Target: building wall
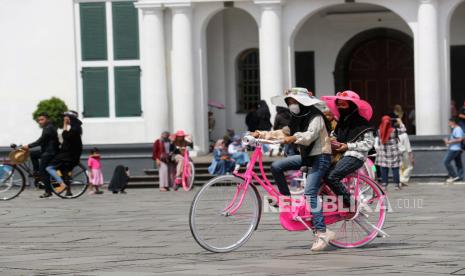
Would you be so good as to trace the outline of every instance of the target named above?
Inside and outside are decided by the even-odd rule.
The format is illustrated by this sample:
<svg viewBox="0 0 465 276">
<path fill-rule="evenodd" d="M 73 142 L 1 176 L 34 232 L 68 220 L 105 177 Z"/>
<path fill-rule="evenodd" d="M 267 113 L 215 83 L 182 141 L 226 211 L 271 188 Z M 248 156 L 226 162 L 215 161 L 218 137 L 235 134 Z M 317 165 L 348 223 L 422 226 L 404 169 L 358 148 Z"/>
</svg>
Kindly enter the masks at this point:
<svg viewBox="0 0 465 276">
<path fill-rule="evenodd" d="M 0 114 L 4 122 L 0 145 L 7 145 L 11 142 L 27 143 L 39 136 L 40 130 L 31 118 L 31 114 L 40 100 L 56 96 L 64 100 L 70 108 L 80 110 L 77 84 L 80 80 L 76 64 L 76 49 L 80 51 L 75 42 L 74 1 L 50 0 L 3 0 L 0 12 L 0 34 L 3 39 L 0 46 Z M 207 46 L 206 54 L 208 69 L 208 97 L 226 104 L 227 110 L 214 110 L 217 123 L 215 136 L 221 136 L 227 127 L 232 127 L 238 130 L 245 130 L 244 118 L 246 114 L 236 114 L 237 104 L 236 60 L 239 54 L 244 50 L 250 48 L 258 48 L 258 28 L 255 20 L 248 12 L 257 17 L 257 8 L 249 2 L 243 1 L 236 6 L 252 7 L 247 12 L 237 9 L 227 9 L 212 18 L 208 25 L 206 34 Z M 333 70 L 336 57 L 344 43 L 359 32 L 376 27 L 385 27 L 397 29 L 412 35 L 408 25 L 415 26 L 413 18 L 407 23 L 391 13 L 371 15 L 314 15 L 299 29 L 294 42 L 295 51 L 315 51 L 316 83 L 316 91 L 319 95 L 330 94 L 334 92 Z M 158 133 L 148 133 L 147 126 L 151 122 L 142 117 L 134 119 L 120 119 L 114 120 L 98 119 L 84 119 L 84 142 L 93 144 L 130 143 L 151 142 Z M 450 41 L 452 45 L 465 45 L 465 4 L 461 3 L 453 15 L 450 28 Z M 165 9 L 165 35 L 167 58 L 168 90 L 170 90 L 170 80 L 171 16 L 169 9 Z M 143 108 L 156 108 L 156 103 L 143 103 Z M 198 8 L 203 8 L 218 3 L 210 3 Z M 175 100 L 168 93 L 171 105 Z M 194 68 L 199 68 L 201 64 L 194 64 Z M 193 18 L 194 22 L 203 19 Z"/>
<path fill-rule="evenodd" d="M 213 99 L 225 104 L 227 109 L 223 110 L 213 109 L 217 123 L 212 138 L 222 137 L 227 128 L 234 128 L 237 132 L 242 131 L 246 131 L 245 118 L 245 114 L 241 113 L 236 113 L 237 107 L 237 58 L 244 50 L 252 48 L 258 48 L 258 28 L 256 22 L 249 14 L 242 10 L 238 9 L 226 9 L 213 17 L 207 27 L 207 50 L 209 99 Z"/>
<path fill-rule="evenodd" d="M 463 4 L 460 4 L 452 15 L 451 21 L 450 24 L 450 44 L 453 45 L 465 45 L 465 27 L 464 29 L 465 23 L 465 2 L 461 3 Z"/>
<path fill-rule="evenodd" d="M 70 108 L 76 108 L 77 101 L 73 14 L 73 6 L 72 1 L 51 0 L 21 0 L 3 0 L 0 9 L 0 35 L 2 39 L 0 45 L 0 116 L 3 122 L 0 138 L 0 145 L 4 146 L 12 142 L 19 143 L 29 143 L 40 135 L 40 130 L 37 125 L 32 119 L 32 113 L 40 100 L 56 96 L 64 100 Z"/>
<path fill-rule="evenodd" d="M 295 51 L 315 51 L 315 78 L 316 92 L 318 96 L 325 95 L 332 95 L 335 93 L 333 72 L 335 68 L 336 58 L 346 42 L 359 33 L 369 29 L 380 27 L 396 29 L 412 36 L 410 29 L 401 18 L 392 13 L 368 14 L 327 15 L 323 12 L 313 16 L 306 21 L 297 34 L 294 43 L 295 47 Z"/>
</svg>

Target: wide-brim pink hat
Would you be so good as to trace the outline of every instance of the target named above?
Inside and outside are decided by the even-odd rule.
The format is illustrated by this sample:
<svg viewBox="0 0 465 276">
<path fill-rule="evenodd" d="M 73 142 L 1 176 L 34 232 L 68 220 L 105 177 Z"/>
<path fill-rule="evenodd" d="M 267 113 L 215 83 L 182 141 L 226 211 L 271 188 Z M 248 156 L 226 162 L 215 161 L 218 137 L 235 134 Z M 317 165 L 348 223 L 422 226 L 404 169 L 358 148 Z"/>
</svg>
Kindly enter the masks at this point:
<svg viewBox="0 0 465 276">
<path fill-rule="evenodd" d="M 369 103 L 361 99 L 359 95 L 355 92 L 349 90 L 347 91 L 339 92 L 334 96 L 322 96 L 321 99 L 326 102 L 329 108 L 336 118 L 340 117 L 336 104 L 336 100 L 345 100 L 353 102 L 358 108 L 359 114 L 368 121 L 370 121 L 372 117 L 373 113 L 373 109 Z"/>
<path fill-rule="evenodd" d="M 188 135 L 183 131 L 183 130 L 179 130 L 173 135 L 176 137 L 183 137 Z"/>
</svg>

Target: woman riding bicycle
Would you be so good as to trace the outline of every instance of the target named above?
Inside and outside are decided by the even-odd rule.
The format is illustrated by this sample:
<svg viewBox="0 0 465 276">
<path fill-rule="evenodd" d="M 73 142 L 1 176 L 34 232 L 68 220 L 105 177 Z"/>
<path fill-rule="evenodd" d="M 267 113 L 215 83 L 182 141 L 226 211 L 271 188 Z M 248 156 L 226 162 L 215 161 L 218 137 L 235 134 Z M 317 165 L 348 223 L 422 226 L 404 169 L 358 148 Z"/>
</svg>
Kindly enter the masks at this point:
<svg viewBox="0 0 465 276">
<path fill-rule="evenodd" d="M 361 168 L 366 160 L 369 152 L 373 148 L 375 139 L 373 134 L 374 130 L 369 124 L 372 114 L 372 109 L 369 103 L 360 99 L 359 95 L 352 91 L 339 92 L 334 96 L 323 96 L 322 98 L 328 105 L 334 115 L 339 118 L 338 123 L 333 133 L 335 137 L 332 146 L 334 151 L 342 155 L 342 157 L 331 170 L 327 176 L 326 181 L 333 191 L 338 195 L 343 197 L 344 206 L 350 206 L 351 202 L 350 196 L 341 181 L 345 177 Z"/>
<path fill-rule="evenodd" d="M 71 171 L 79 162 L 83 147 L 81 138 L 82 132 L 82 123 L 77 117 L 77 113 L 73 111 L 68 111 L 63 113 L 64 119 L 63 131 L 62 135 L 63 139 L 59 152 L 54 158 L 46 169 L 47 171 L 62 187 L 66 187 L 66 196 L 72 196 L 70 185 L 65 185 L 64 180 L 57 173 L 57 169 L 61 169 L 62 171 Z M 44 197 L 48 197 L 52 195 L 50 192 L 44 194 Z"/>
<path fill-rule="evenodd" d="M 291 156 L 284 159 L 273 162 L 271 166 L 272 173 L 281 194 L 285 196 L 290 196 L 290 192 L 283 172 L 289 170 L 296 170 L 303 166 L 311 167 L 311 171 L 308 174 L 305 189 L 305 194 L 309 201 L 313 218 L 313 224 L 316 230 L 317 239 L 312 246 L 313 251 L 323 250 L 328 245 L 329 241 L 334 240 L 337 235 L 333 232 L 326 228 L 321 208 L 321 204 L 318 201 L 318 194 L 322 178 L 327 172 L 331 163 L 331 147 L 329 137 L 330 124 L 320 109 L 325 108 L 325 103 L 314 97 L 304 88 L 293 88 L 285 92 L 286 96 L 276 96 L 271 99 L 272 103 L 278 106 L 288 107 L 291 113 L 292 117 L 289 124 L 289 128 L 284 128 L 280 130 L 266 132 L 264 131 L 257 131 L 252 134 L 255 138 L 270 139 L 282 139 L 284 144 L 290 144 L 294 143 L 298 145 L 300 150 L 300 155 Z"/>
</svg>

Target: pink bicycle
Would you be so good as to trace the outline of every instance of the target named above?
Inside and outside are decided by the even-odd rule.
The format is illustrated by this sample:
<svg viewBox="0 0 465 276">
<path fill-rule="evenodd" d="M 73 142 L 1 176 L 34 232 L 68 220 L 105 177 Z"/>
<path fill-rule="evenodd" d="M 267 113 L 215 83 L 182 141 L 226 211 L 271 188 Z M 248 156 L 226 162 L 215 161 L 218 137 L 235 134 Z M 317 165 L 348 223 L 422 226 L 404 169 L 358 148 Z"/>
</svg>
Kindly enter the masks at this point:
<svg viewBox="0 0 465 276">
<path fill-rule="evenodd" d="M 255 150 L 244 174 L 239 174 L 220 176 L 213 179 L 204 185 L 195 196 L 191 205 L 189 217 L 189 222 L 192 235 L 198 244 L 205 249 L 212 252 L 229 252 L 239 248 L 249 239 L 259 224 L 262 212 L 262 199 L 256 186 L 261 186 L 271 199 L 276 201 L 279 207 L 280 225 L 288 231 L 304 231 L 309 230 L 313 233 L 312 219 L 305 196 L 295 198 L 282 196 L 276 188 L 266 178 L 262 162 L 262 144 L 276 143 L 276 141 L 269 141 L 246 136 L 243 143 L 256 146 Z M 347 188 L 355 199 L 355 207 L 351 209 L 333 208 L 340 202 L 330 200 L 336 196 L 328 186 L 323 184 L 320 190 L 325 223 L 336 232 L 337 238 L 330 243 L 335 246 L 342 248 L 354 248 L 363 246 L 369 243 L 379 236 L 384 237 L 388 236 L 382 229 L 385 221 L 387 210 L 387 197 L 379 185 L 372 179 L 360 174 L 355 174 L 348 177 L 343 181 Z M 258 161 L 261 177 L 254 172 L 254 167 Z"/>
<path fill-rule="evenodd" d="M 187 148 L 184 149 L 183 164 L 183 171 L 181 177 L 181 182 L 182 186 L 185 191 L 189 191 L 193 188 L 195 176 L 195 167 L 193 161 L 190 159 L 189 154 Z M 178 183 L 177 185 L 175 181 L 175 188 L 176 190 Z"/>
</svg>

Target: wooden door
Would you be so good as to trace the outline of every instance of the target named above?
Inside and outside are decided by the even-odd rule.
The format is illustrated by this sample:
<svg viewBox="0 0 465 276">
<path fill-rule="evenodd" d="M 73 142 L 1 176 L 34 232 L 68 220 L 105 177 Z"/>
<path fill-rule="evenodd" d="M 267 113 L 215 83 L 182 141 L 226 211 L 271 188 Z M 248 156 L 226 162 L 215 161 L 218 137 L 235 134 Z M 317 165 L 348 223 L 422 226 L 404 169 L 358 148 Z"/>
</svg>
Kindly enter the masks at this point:
<svg viewBox="0 0 465 276">
<path fill-rule="evenodd" d="M 403 107 L 404 113 L 404 121 L 411 134 L 412 130 L 411 124 L 408 119 L 408 114 L 414 107 L 414 65 L 413 50 L 411 46 L 404 42 L 395 39 L 382 37 L 366 41 L 355 48 L 350 57 L 347 68 L 346 78 L 349 89 L 358 92 L 361 97 L 369 102 L 373 107 L 374 114 L 371 122 L 374 126 L 378 125 L 382 116 L 391 113 L 395 105 L 399 104 Z"/>
</svg>

